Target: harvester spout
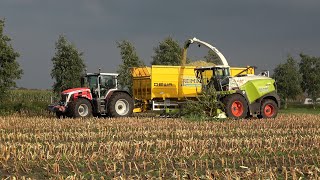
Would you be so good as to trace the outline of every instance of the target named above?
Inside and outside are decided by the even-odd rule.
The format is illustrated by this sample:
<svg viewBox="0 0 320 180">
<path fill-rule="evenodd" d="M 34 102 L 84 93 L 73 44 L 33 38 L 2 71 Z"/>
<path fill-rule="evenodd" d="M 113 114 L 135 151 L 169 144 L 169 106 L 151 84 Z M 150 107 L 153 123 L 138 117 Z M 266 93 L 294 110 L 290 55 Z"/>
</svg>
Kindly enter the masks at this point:
<svg viewBox="0 0 320 180">
<path fill-rule="evenodd" d="M 186 41 L 184 46 L 182 58 L 181 65 L 185 65 L 186 62 L 187 50 L 190 45 L 191 44 L 196 43 L 200 45 L 198 46 L 203 45 L 205 46 L 214 52 L 220 59 L 223 66 L 229 66 L 227 61 L 223 54 L 215 47 L 208 43 L 200 40 L 194 37 L 193 39 L 190 39 Z"/>
</svg>

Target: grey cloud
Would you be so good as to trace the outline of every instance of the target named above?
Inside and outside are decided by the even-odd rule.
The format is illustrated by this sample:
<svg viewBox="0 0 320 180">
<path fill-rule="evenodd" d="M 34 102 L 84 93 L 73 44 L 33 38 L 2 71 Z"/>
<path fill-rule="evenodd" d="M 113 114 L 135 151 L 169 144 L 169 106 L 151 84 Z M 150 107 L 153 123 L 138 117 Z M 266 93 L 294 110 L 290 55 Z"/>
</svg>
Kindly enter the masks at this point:
<svg viewBox="0 0 320 180">
<path fill-rule="evenodd" d="M 25 71 L 23 79 L 17 82 L 21 86 L 32 88 L 50 88 L 53 82 L 50 77 L 51 59 L 54 53 L 54 43 L 60 34 L 65 34 L 84 54 L 89 71 L 95 71 L 100 67 L 106 71 L 115 72 L 117 67 L 121 62 L 119 51 L 116 47 L 116 42 L 125 39 L 134 43 L 138 53 L 148 65 L 150 61 L 154 47 L 164 38 L 170 35 L 176 39 L 182 44 L 186 39 L 195 36 L 206 41 L 213 43 L 223 52 L 228 59 L 230 64 L 236 66 L 255 65 L 262 69 L 272 70 L 276 64 L 284 61 L 288 53 L 298 53 L 302 51 L 315 56 L 319 55 L 320 25 L 318 18 L 320 14 L 320 1 L 310 0 L 301 1 L 297 0 L 271 0 L 267 1 L 245 0 L 214 1 L 210 0 L 195 1 L 191 0 L 178 1 L 166 0 L 157 1 L 127 0 L 120 1 L 116 0 L 71 0 L 67 1 L 59 0 L 52 1 L 46 0 L 2 0 L 0 4 L 0 17 L 6 17 L 6 33 L 12 37 L 14 46 L 21 54 L 20 62 Z M 205 51 L 197 48 L 191 48 L 189 56 L 195 58 L 200 58 L 204 55 Z"/>
</svg>

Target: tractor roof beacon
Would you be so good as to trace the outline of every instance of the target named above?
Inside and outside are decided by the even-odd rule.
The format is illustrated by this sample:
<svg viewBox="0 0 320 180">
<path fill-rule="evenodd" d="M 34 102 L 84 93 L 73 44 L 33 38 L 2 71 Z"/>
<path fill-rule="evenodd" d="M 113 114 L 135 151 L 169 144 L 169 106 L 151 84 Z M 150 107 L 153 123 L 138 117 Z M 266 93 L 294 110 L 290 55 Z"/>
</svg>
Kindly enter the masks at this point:
<svg viewBox="0 0 320 180">
<path fill-rule="evenodd" d="M 54 112 L 55 112 L 57 117 L 75 117 L 73 118 L 82 117 L 98 116 L 107 115 L 113 117 L 126 117 L 131 115 L 133 111 L 134 103 L 133 99 L 131 94 L 125 90 L 118 88 L 117 78 L 118 74 L 114 73 L 102 73 L 88 73 L 84 75 L 81 79 L 81 88 L 74 88 L 66 90 L 61 93 L 61 100 L 57 103 L 49 106 L 49 109 Z"/>
<path fill-rule="evenodd" d="M 224 107 L 222 108 L 228 117 L 236 119 L 245 118 L 255 115 L 260 118 L 272 118 L 276 117 L 280 106 L 280 99 L 276 91 L 275 80 L 266 76 L 258 75 L 240 75 L 240 73 L 234 77 L 230 77 L 230 67 L 226 59 L 218 49 L 208 43 L 195 38 L 188 40 L 185 44 L 185 49 L 194 43 L 205 46 L 214 52 L 221 60 L 221 65 L 194 68 L 197 79 L 201 82 L 203 90 L 213 87 L 217 92 L 219 100 L 223 103 Z"/>
</svg>

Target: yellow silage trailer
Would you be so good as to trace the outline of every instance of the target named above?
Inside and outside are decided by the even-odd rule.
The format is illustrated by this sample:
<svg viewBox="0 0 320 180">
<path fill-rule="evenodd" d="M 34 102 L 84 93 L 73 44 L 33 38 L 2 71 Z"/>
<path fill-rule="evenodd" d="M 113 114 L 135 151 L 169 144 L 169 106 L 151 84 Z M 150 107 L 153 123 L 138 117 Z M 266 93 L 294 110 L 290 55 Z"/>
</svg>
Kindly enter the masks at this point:
<svg viewBox="0 0 320 180">
<path fill-rule="evenodd" d="M 154 65 L 150 67 L 140 67 L 132 68 L 133 84 L 133 95 L 136 101 L 134 112 L 142 112 L 148 110 L 164 110 L 168 108 L 171 109 L 178 109 L 179 103 L 187 98 L 190 99 L 195 98 L 201 91 L 201 84 L 196 78 L 194 70 L 197 67 L 193 66 L 168 66 Z M 242 74 L 254 74 L 254 68 L 232 67 L 230 69 L 230 75 L 233 76 L 242 72 Z"/>
</svg>

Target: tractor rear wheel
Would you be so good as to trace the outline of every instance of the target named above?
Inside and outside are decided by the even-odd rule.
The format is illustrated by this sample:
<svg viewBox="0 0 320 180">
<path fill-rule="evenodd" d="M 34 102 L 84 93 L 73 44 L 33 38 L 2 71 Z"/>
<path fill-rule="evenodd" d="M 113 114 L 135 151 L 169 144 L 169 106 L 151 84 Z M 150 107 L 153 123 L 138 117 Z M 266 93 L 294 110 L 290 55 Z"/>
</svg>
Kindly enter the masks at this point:
<svg viewBox="0 0 320 180">
<path fill-rule="evenodd" d="M 278 112 L 278 107 L 274 100 L 268 99 L 266 99 L 262 101 L 261 106 L 261 111 L 260 109 L 261 114 L 257 116 L 260 118 L 275 118 L 277 116 Z"/>
<path fill-rule="evenodd" d="M 224 99 L 225 111 L 226 115 L 230 118 L 237 119 L 241 119 L 247 117 L 248 107 L 246 100 L 242 95 L 238 94 L 231 94 L 233 95 L 229 95 Z"/>
<path fill-rule="evenodd" d="M 84 117 L 91 117 L 92 115 L 92 108 L 91 103 L 86 99 L 80 98 L 74 102 L 71 102 L 69 106 L 69 114 L 70 116 L 75 118 Z"/>
<path fill-rule="evenodd" d="M 133 111 L 134 103 L 132 97 L 131 97 L 126 93 L 118 92 L 113 95 L 112 96 L 108 104 L 108 114 L 112 117 L 127 117 L 131 115 Z"/>
</svg>

